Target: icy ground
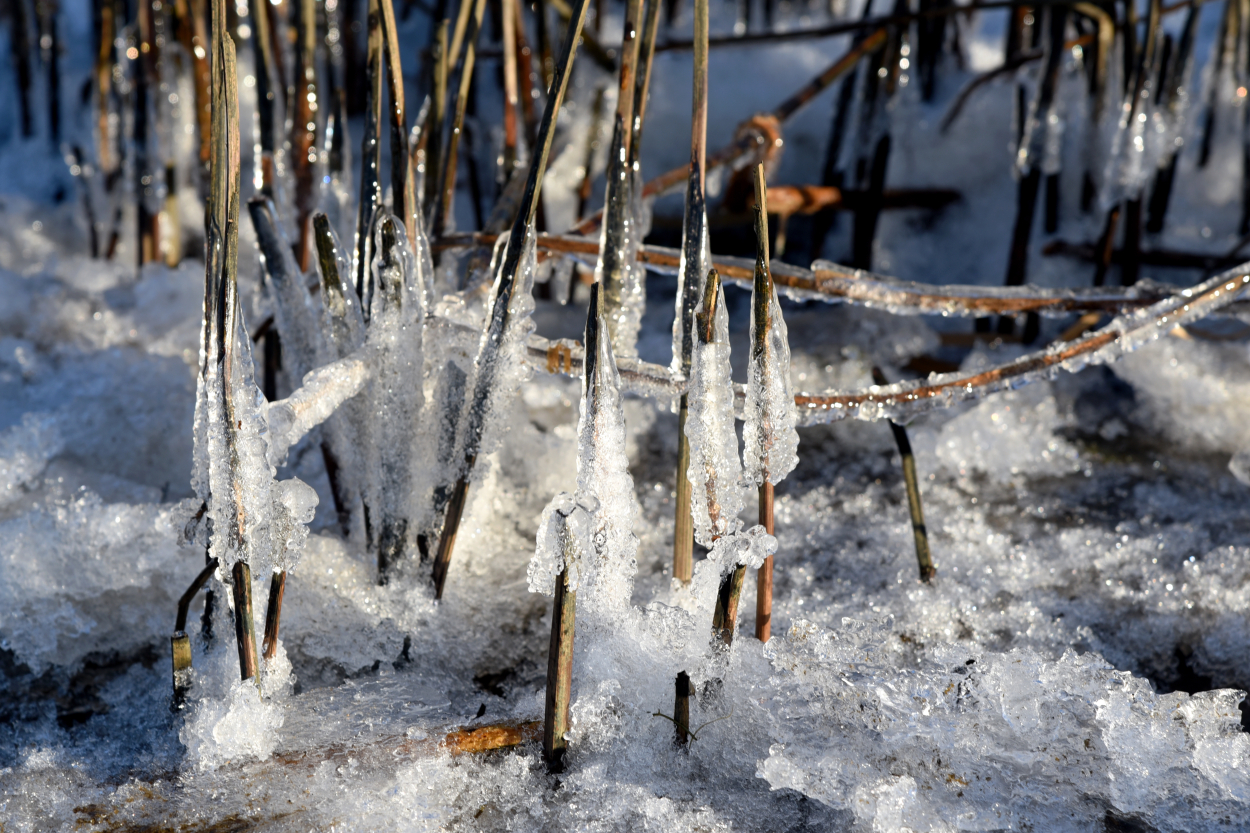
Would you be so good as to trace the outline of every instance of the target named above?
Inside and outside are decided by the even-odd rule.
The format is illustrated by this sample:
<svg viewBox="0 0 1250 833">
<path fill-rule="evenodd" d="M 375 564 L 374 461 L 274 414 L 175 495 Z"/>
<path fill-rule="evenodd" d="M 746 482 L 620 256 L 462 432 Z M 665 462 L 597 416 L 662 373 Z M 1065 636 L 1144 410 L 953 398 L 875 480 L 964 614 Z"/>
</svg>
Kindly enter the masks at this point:
<svg viewBox="0 0 1250 833">
<path fill-rule="evenodd" d="M 293 450 L 291 469 L 322 495 L 308 550 L 288 581 L 280 652 L 263 699 L 249 686 L 230 687 L 238 666 L 221 604 L 212 647 L 192 628 L 200 690 L 190 710 L 171 714 L 169 640 L 178 598 L 204 563 L 202 549 L 178 545 L 190 506 L 191 421 L 203 275 L 200 262 L 135 271 L 86 259 L 76 201 L 53 203 L 57 159 L 12 138 L 0 153 L 5 193 L 0 199 L 0 830 L 882 830 L 1184 831 L 1244 829 L 1250 793 L 1250 742 L 1239 707 L 1250 682 L 1250 460 L 1250 354 L 1245 341 L 1168 337 L 1117 363 L 923 417 L 911 425 L 938 576 L 932 587 L 919 584 L 897 451 L 885 423 L 849 423 L 800 430 L 799 468 L 778 487 L 775 637 L 765 646 L 752 639 L 754 576 L 748 575 L 739 634 L 727 666 L 698 684 L 688 753 L 672 747 L 673 677 L 688 646 L 707 640 L 708 621 L 684 616 L 698 601 L 670 583 L 676 420 L 667 403 L 626 398 L 627 447 L 639 505 L 635 611 L 621 633 L 580 632 L 569 769 L 548 777 L 534 741 L 512 751 L 453 757 L 437 743 L 452 728 L 541 718 L 551 602 L 526 588 L 542 507 L 575 484 L 578 381 L 537 373 L 517 401 L 515 426 L 473 490 L 442 603 L 417 582 L 375 586 L 375 566 L 333 532 L 328 483 L 311 442 Z M 960 187 L 965 199 L 936 218 L 900 211 L 882 220 L 877 268 L 908 279 L 986 283 L 1001 281 L 1013 194 L 1007 150 L 1011 88 L 992 85 L 940 143 L 933 126 L 959 85 L 950 80 L 938 104 L 897 108 L 900 144 L 890 184 Z M 930 353 L 972 367 L 1017 356 L 1020 346 L 941 347 L 938 331 L 970 330 L 969 322 L 894 317 L 853 308 L 785 303 L 798 390 L 866 386 L 873 363 L 896 375 L 912 357 Z M 844 46 L 832 41 L 787 50 L 749 81 L 729 50 L 713 52 L 712 135 L 724 135 L 743 116 L 799 85 Z M 1182 166 L 1168 245 L 1224 251 L 1235 237 L 1240 149 L 1230 147 L 1202 174 Z M 689 60 L 666 54 L 649 143 L 648 172 L 681 159 Z M 793 124 L 780 182 L 807 181 L 819 165 L 829 99 Z M 651 276 L 642 356 L 666 364 L 674 281 Z M 569 308 L 539 302 L 539 333 L 579 336 L 586 298 Z M 1032 274 L 1038 282 L 1083 284 L 1090 266 L 1037 256 Z M 737 379 L 744 373 L 747 294 L 727 288 Z M 1072 213 L 1061 233 L 1092 238 L 1098 223 Z M 245 224 L 241 273 L 254 291 L 254 245 Z M 825 255 L 843 257 L 835 235 Z"/>
</svg>

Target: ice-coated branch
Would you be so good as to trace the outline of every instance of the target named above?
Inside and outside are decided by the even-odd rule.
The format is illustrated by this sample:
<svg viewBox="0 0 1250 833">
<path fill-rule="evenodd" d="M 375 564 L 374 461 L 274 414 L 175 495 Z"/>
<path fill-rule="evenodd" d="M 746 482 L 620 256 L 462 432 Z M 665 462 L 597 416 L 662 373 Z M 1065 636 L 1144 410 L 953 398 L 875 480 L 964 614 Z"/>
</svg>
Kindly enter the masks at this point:
<svg viewBox="0 0 1250 833">
<path fill-rule="evenodd" d="M 1131 287 L 1053 288 L 1032 286 L 992 287 L 953 284 L 941 285 L 908 281 L 819 259 L 809 268 L 779 262 L 771 265 L 772 280 L 779 290 L 795 300 L 818 300 L 851 303 L 903 315 L 934 315 L 975 318 L 993 314 L 1016 314 L 1032 312 L 1051 317 L 1062 317 L 1074 312 L 1099 311 L 1115 314 L 1142 308 L 1179 295 L 1185 290 L 1171 285 L 1142 281 Z M 595 240 L 582 236 L 539 234 L 536 247 L 550 256 L 572 256 L 592 266 L 600 248 Z M 754 279 L 754 261 L 744 258 L 714 255 L 711 264 L 721 275 L 722 280 L 750 289 Z M 653 271 L 671 274 L 680 267 L 680 252 L 672 248 L 643 244 L 636 257 Z M 494 245 L 498 235 L 469 233 L 446 236 L 432 244 L 437 249 Z M 1244 302 L 1235 306 L 1238 313 L 1248 311 Z"/>
</svg>

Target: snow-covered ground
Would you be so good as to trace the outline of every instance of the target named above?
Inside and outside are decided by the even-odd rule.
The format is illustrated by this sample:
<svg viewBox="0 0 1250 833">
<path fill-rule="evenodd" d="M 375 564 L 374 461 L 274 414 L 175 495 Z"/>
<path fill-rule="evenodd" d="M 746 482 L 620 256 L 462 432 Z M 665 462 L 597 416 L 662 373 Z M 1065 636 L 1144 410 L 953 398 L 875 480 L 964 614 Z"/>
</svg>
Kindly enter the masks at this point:
<svg viewBox="0 0 1250 833">
<path fill-rule="evenodd" d="M 798 468 L 776 488 L 777 570 L 771 642 L 753 639 L 754 571 L 748 571 L 738 635 L 728 656 L 708 651 L 714 562 L 699 558 L 693 584 L 671 580 L 677 421 L 671 402 L 624 396 L 624 444 L 637 501 L 635 574 L 627 535 L 611 544 L 625 554 L 580 611 L 567 772 L 548 776 L 535 740 L 508 751 L 454 755 L 438 742 L 454 728 L 541 720 L 552 605 L 529 580 L 544 506 L 577 487 L 579 379 L 536 372 L 515 399 L 503 444 L 479 464 L 442 601 L 415 575 L 380 586 L 360 541 L 340 534 L 318 445 L 298 444 L 278 477 L 305 480 L 321 497 L 305 552 L 287 582 L 279 656 L 266 666 L 264 691 L 242 682 L 221 589 L 209 641 L 192 606 L 196 683 L 187 709 L 172 712 L 169 645 L 178 599 L 204 565 L 203 547 L 183 544 L 193 512 L 192 445 L 204 270 L 200 261 L 135 270 L 127 241 L 113 263 L 89 259 L 78 186 L 47 139 L 21 140 L 9 126 L 0 138 L 0 830 L 881 830 L 1185 831 L 1242 829 L 1250 793 L 1250 742 L 1239 707 L 1250 684 L 1250 355 L 1246 340 L 1169 335 L 1116 362 L 927 414 L 910 423 L 938 578 L 919 583 L 897 447 L 886 422 L 845 422 L 799 429 Z M 905 87 L 889 115 L 895 141 L 888 186 L 958 188 L 962 200 L 940 212 L 886 211 L 877 235 L 876 270 L 913 281 L 990 285 L 1002 282 L 1015 207 L 1011 141 L 1014 88 L 1007 77 L 980 90 L 946 135 L 937 124 L 964 82 L 1001 60 L 1002 13 L 982 15 L 963 31 L 967 68 L 944 64 L 934 103 Z M 959 348 L 941 334 L 970 331 L 972 322 L 784 300 L 796 389 L 865 388 L 876 364 L 898 379 L 915 356 L 936 356 L 967 369 L 998 364 L 1034 348 L 996 341 Z M 1210 165 L 1197 170 L 1192 112 L 1167 230 L 1147 245 L 1222 254 L 1238 241 L 1242 111 L 1226 105 Z M 711 50 L 709 137 L 714 148 L 750 113 L 774 106 L 845 50 L 847 38 Z M 658 56 L 642 162 L 648 177 L 687 159 L 690 53 Z M 583 61 L 547 184 L 549 226 L 571 222 L 594 85 L 615 83 Z M 1067 130 L 1059 238 L 1094 240 L 1103 220 L 1078 212 L 1084 122 L 1070 58 L 1061 81 Z M 818 182 L 834 94 L 827 92 L 785 127 L 786 150 L 773 184 Z M 675 280 L 651 274 L 639 348 L 642 359 L 668 365 Z M 76 90 L 90 64 L 89 10 L 67 2 L 65 86 Z M 1052 286 L 1087 286 L 1093 265 L 1041 254 L 1040 210 L 1029 281 Z M 566 306 L 538 301 L 537 332 L 550 337 L 581 337 L 587 297 Z M 750 294 L 725 288 L 735 379 L 745 379 Z M 240 271 L 249 323 L 264 318 L 254 234 L 243 222 Z M 686 751 L 673 746 L 674 675 L 690 671 L 694 738 Z M 1209 3 L 1200 24 L 1198 79 L 1223 8 Z M 782 26 L 818 25 L 828 12 L 780 4 Z M 849 256 L 850 221 L 841 220 L 822 253 L 835 261 Z M 13 73 L 0 70 L 0 123 L 14 124 Z M 427 36 L 419 9 L 400 28 L 414 55 Z M 478 118 L 499 110 L 495 75 L 485 73 Z M 1145 268 L 1143 276 L 1189 285 L 1199 272 Z M 713 34 L 731 28 L 732 4 L 713 5 Z M 1054 339 L 1072 320 L 1044 320 L 1043 339 Z M 88 117 L 67 118 L 69 136 L 88 135 Z M 465 191 L 456 202 L 462 229 L 472 217 Z M 671 198 L 656 207 L 660 220 L 681 211 Z M 687 3 L 673 37 L 690 32 Z"/>
</svg>

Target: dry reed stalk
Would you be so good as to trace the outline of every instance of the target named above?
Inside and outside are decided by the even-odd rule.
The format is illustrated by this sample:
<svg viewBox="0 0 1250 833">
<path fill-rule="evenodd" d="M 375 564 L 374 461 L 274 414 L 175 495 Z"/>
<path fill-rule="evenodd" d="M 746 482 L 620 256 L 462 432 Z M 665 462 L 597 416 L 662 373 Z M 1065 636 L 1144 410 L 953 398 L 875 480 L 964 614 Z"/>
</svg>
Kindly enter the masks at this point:
<svg viewBox="0 0 1250 833">
<path fill-rule="evenodd" d="M 96 156 L 100 171 L 107 176 L 115 170 L 119 163 L 114 153 L 115 138 L 112 133 L 109 104 L 112 92 L 114 35 L 115 29 L 115 7 L 112 0 L 97 0 L 99 33 L 99 40 L 93 76 L 97 110 L 96 137 L 97 141 Z M 22 18 L 15 13 L 13 29 L 17 29 Z M 16 12 L 21 0 L 15 0 L 12 8 Z M 14 40 L 19 40 L 19 33 L 13 31 Z M 23 101 L 23 116 L 26 105 Z"/>
<path fill-rule="evenodd" d="M 552 613 L 552 626 L 549 647 L 546 683 L 543 740 L 543 755 L 550 773 L 563 772 L 567 743 L 566 735 L 571 726 L 569 711 L 570 707 L 576 610 L 576 593 L 568 587 L 569 570 L 568 565 L 578 559 L 577 546 L 563 514 L 558 511 L 553 514 L 553 521 L 559 524 L 558 536 L 563 548 L 566 567 L 556 576 Z M 589 321 L 597 316 L 592 305 L 587 327 L 587 336 L 591 336 L 591 328 L 598 326 Z M 586 374 L 589 379 L 592 363 L 588 361 Z"/>
<path fill-rule="evenodd" d="M 423 132 L 425 137 L 427 166 L 422 199 L 422 206 L 425 217 L 432 217 L 435 204 L 442 180 L 440 162 L 442 155 L 443 131 L 446 119 L 447 92 L 449 68 L 448 38 L 449 20 L 444 19 L 438 24 L 432 53 L 433 71 L 433 89 L 431 95 L 431 109 L 426 128 Z"/>
<path fill-rule="evenodd" d="M 647 10 L 644 16 L 644 25 L 639 51 L 640 69 L 636 73 L 636 83 L 634 91 L 633 118 L 631 129 L 630 152 L 630 169 L 636 172 L 640 171 L 641 141 L 649 93 L 662 0 L 647 0 Z"/>
<path fill-rule="evenodd" d="M 554 128 L 566 91 L 589 0 L 578 0 L 576 12 L 570 19 L 559 61 L 543 114 L 538 140 L 525 184 L 525 191 L 508 239 L 494 293 L 495 303 L 490 312 L 480 350 L 475 362 L 476 372 L 466 414 L 464 455 L 459 476 L 443 515 L 443 523 L 434 525 L 439 529 L 439 541 L 433 571 L 436 598 L 441 598 L 467 496 L 469 477 L 476 461 L 484 428 L 485 404 L 499 371 L 495 361 L 502 336 L 509 324 L 511 297 L 516 284 L 526 238 L 537 213 L 542 184 L 554 136 Z"/>
<path fill-rule="evenodd" d="M 503 53 L 502 69 L 504 98 L 503 109 L 504 147 L 500 177 L 505 183 L 518 163 L 518 149 L 519 137 L 518 128 L 519 84 L 518 79 L 517 0 L 500 0 L 501 4 L 502 45 Z"/>
<path fill-rule="evenodd" d="M 257 118 L 259 129 L 261 191 L 273 197 L 276 174 L 276 153 L 277 131 L 281 129 L 281 116 L 279 108 L 281 85 L 278 74 L 279 55 L 274 52 L 274 41 L 270 33 L 270 19 L 264 8 L 267 3 L 258 7 L 252 17 L 252 42 L 255 59 L 254 73 L 257 99 Z"/>
<path fill-rule="evenodd" d="M 615 58 L 611 50 L 604 47 L 592 31 L 583 30 L 581 37 L 587 55 L 608 73 L 614 73 L 617 69 Z M 560 18 L 567 22 L 571 20 L 573 10 L 565 0 L 547 0 Z"/>
<path fill-rule="evenodd" d="M 689 708 L 690 696 L 690 679 L 686 671 L 678 672 L 675 683 L 675 702 L 673 723 L 675 728 L 675 742 L 678 747 L 686 749 L 690 734 L 689 724 L 690 716 Z"/>
<path fill-rule="evenodd" d="M 753 342 L 751 348 L 759 366 L 767 366 L 768 338 L 772 325 L 770 313 L 771 302 L 774 292 L 770 270 L 768 216 L 769 208 L 768 193 L 763 164 L 758 164 L 754 174 L 757 250 L 753 286 L 752 323 Z M 770 640 L 773 585 L 774 555 L 769 555 L 757 572 L 757 589 L 755 635 L 762 643 Z M 774 486 L 766 473 L 758 489 L 758 520 L 769 535 L 774 535 Z M 774 439 L 767 435 L 761 445 L 762 450 L 770 450 Z M 752 377 L 747 384 L 757 384 Z"/>
<path fill-rule="evenodd" d="M 922 582 L 929 583 L 936 575 L 936 569 L 932 561 L 924 518 L 914 456 L 905 427 L 890 419 L 889 423 L 900 454 L 919 571 L 919 577 Z M 874 383 L 879 386 L 885 386 L 889 384 L 880 368 L 874 367 L 872 373 Z"/>
<path fill-rule="evenodd" d="M 515 52 L 517 67 L 518 93 L 525 130 L 526 147 L 531 148 L 535 145 L 537 132 L 537 117 L 534 107 L 534 86 L 535 80 L 534 57 L 526 39 L 524 23 L 521 11 L 521 4 L 512 0 L 511 4 L 514 11 L 514 20 Z"/>
<path fill-rule="evenodd" d="M 486 0 L 475 0 L 472 23 L 465 40 L 464 54 L 460 61 L 460 73 L 455 110 L 450 132 L 440 169 L 442 179 L 439 199 L 432 222 L 432 232 L 435 237 L 441 235 L 451 216 L 457 175 L 460 138 L 464 130 L 464 125 L 476 56 L 477 41 L 481 31 Z"/>
<path fill-rule="evenodd" d="M 392 0 L 379 0 L 382 23 L 387 89 L 390 100 L 389 118 L 390 126 L 391 187 L 392 195 L 392 213 L 401 218 L 410 244 L 416 246 L 417 221 L 420 216 L 417 208 L 415 184 L 409 175 L 409 163 L 408 130 L 400 48 L 393 8 Z"/>
<path fill-rule="evenodd" d="M 744 156 L 753 155 L 770 161 L 781 146 L 780 126 L 822 91 L 855 66 L 861 58 L 882 48 L 885 42 L 885 29 L 855 46 L 796 93 L 786 99 L 771 112 L 750 117 L 738 126 L 733 142 L 709 156 L 704 148 L 704 172 L 726 166 L 735 166 Z M 666 172 L 646 182 L 642 194 L 644 198 L 663 195 L 690 177 L 691 167 L 687 164 Z M 587 234 L 597 229 L 602 221 L 603 211 L 584 217 L 571 231 L 578 234 Z M 706 49 L 696 54 L 696 64 L 706 67 Z"/>
<path fill-rule="evenodd" d="M 318 100 L 318 88 L 316 66 L 317 25 L 316 20 L 316 0 L 295 0 L 298 11 L 296 61 L 294 74 L 297 82 L 294 98 L 294 110 L 291 120 L 291 164 L 294 182 L 294 207 L 298 237 L 295 250 L 296 261 L 301 272 L 308 272 L 312 251 L 311 216 L 316 207 L 319 190 L 316 183 Z"/>
<path fill-rule="evenodd" d="M 232 571 L 232 585 L 236 639 L 238 646 L 241 680 L 256 679 L 259 683 L 259 669 L 257 657 L 255 626 L 253 616 L 250 566 L 244 561 L 236 561 Z"/>
</svg>

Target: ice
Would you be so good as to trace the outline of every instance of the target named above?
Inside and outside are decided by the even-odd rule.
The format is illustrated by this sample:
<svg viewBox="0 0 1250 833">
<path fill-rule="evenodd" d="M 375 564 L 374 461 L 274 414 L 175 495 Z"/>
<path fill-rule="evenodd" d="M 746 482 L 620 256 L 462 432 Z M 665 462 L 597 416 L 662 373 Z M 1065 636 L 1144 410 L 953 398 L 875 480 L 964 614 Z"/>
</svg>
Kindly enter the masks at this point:
<svg viewBox="0 0 1250 833">
<path fill-rule="evenodd" d="M 746 476 L 758 486 L 766 482 L 776 485 L 781 482 L 798 463 L 797 449 L 800 440 L 795 429 L 796 417 L 791 379 L 789 336 L 775 289 L 770 281 L 766 303 L 768 330 L 763 336 L 763 350 L 756 349 L 761 335 L 756 329 L 761 325 L 752 316 L 751 335 L 743 431 L 743 460 Z M 760 301 L 753 297 L 753 310 Z"/>
<path fill-rule="evenodd" d="M 264 701 L 255 681 L 241 680 L 234 683 L 226 699 L 204 698 L 197 702 L 179 733 L 179 738 L 195 766 L 201 770 L 214 769 L 227 764 L 267 758 L 276 750 L 278 740 L 277 731 L 283 725 L 283 709 L 279 704 Z"/>
<path fill-rule="evenodd" d="M 376 224 L 373 271 L 375 289 L 369 327 L 369 344 L 374 370 L 370 394 L 369 435 L 376 445 L 373 453 L 380 462 L 380 472 L 369 472 L 370 481 L 365 490 L 376 511 L 380 571 L 385 575 L 412 551 L 417 529 L 416 510 L 413 504 L 418 419 L 424 402 L 424 360 L 423 356 L 425 283 L 429 273 L 421 272 L 398 218 L 388 215 Z"/>
<path fill-rule="evenodd" d="M 47 413 L 27 412 L 22 417 L 20 424 L 9 427 L 0 433 L 0 508 L 21 496 L 22 488 L 43 472 L 49 460 L 61 452 L 65 444 L 60 432 L 56 415 Z"/>
<path fill-rule="evenodd" d="M 889 657 L 900 650 L 881 625 L 845 620 L 841 629 L 828 630 L 797 620 L 784 640 L 771 641 L 764 650 L 773 665 L 775 690 L 792 692 L 798 700 L 771 699 L 763 705 L 774 721 L 775 741 L 758 772 L 775 788 L 791 788 L 852 812 L 863 829 L 1009 829 L 1024 823 L 1054 829 L 1086 829 L 1104 819 L 1167 819 L 1166 830 L 1215 823 L 1241 796 L 1241 773 L 1212 770 L 1207 755 L 1228 756 L 1247 745 L 1234 704 L 1240 692 L 1156 695 L 1148 686 L 1091 655 L 1066 654 L 1052 661 L 1025 649 L 990 655 L 950 648 L 913 669 L 894 669 Z M 821 741 L 822 733 L 833 731 L 846 739 L 832 750 Z M 1196 782 L 1183 773 L 1203 771 Z"/>
<path fill-rule="evenodd" d="M 268 279 L 266 289 L 271 293 L 275 325 L 282 341 L 283 367 L 293 382 L 302 378 L 325 361 L 330 353 L 322 339 L 305 278 L 300 272 L 292 254 L 292 246 L 277 219 L 277 211 L 272 200 L 257 198 L 248 205 L 253 226 L 256 231 L 262 266 Z"/>
<path fill-rule="evenodd" d="M 742 522 L 736 517 L 744 505 L 741 463 L 734 420 L 728 317 L 722 289 L 718 280 L 714 285 L 717 294 L 710 321 L 705 321 L 701 313 L 690 325 L 711 329 L 711 339 L 707 340 L 706 329 L 699 333 L 694 349 L 688 398 L 690 410 L 685 427 L 690 447 L 689 477 L 692 489 L 692 511 L 696 541 L 709 548 L 715 539 L 739 531 Z"/>
</svg>

